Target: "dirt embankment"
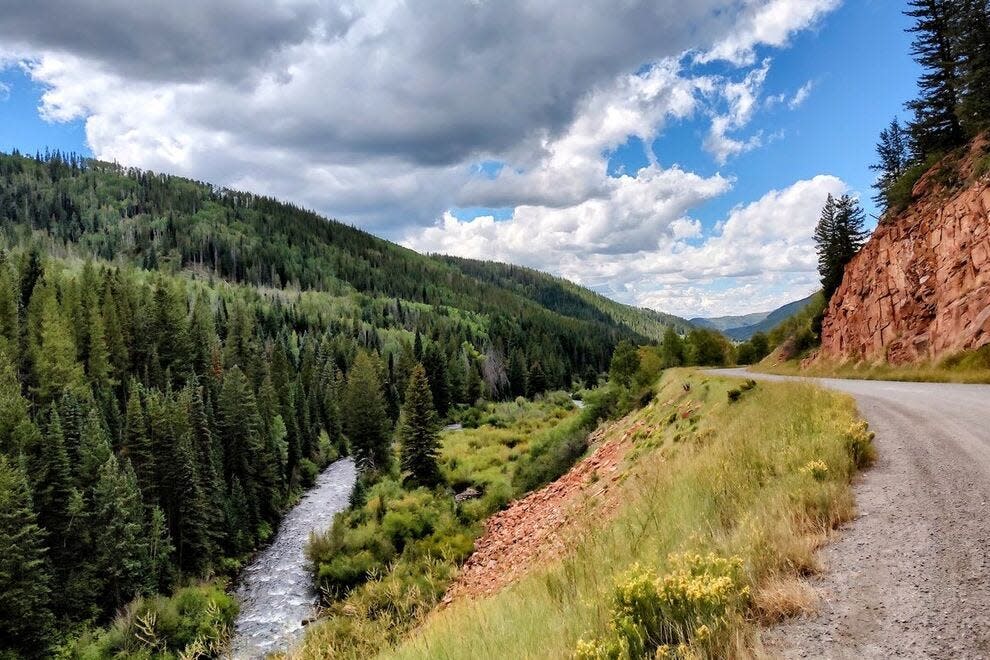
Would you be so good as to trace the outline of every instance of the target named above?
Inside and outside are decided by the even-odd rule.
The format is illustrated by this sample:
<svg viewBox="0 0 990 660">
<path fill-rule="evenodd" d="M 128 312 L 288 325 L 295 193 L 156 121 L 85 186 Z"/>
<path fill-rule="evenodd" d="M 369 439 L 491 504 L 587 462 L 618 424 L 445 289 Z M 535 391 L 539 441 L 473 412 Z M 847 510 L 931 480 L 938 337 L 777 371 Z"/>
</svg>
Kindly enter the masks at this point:
<svg viewBox="0 0 990 660">
<path fill-rule="evenodd" d="M 535 566 L 563 555 L 574 538 L 575 521 L 593 511 L 597 520 L 606 519 L 614 511 L 616 503 L 609 495 L 613 485 L 620 478 L 622 462 L 642 422 L 632 423 L 623 420 L 596 430 L 589 439 L 594 451 L 556 481 L 510 504 L 508 508 L 488 519 L 484 533 L 475 544 L 475 550 L 444 597 L 443 603 L 448 604 L 458 598 L 491 595 L 515 581 Z"/>
</svg>

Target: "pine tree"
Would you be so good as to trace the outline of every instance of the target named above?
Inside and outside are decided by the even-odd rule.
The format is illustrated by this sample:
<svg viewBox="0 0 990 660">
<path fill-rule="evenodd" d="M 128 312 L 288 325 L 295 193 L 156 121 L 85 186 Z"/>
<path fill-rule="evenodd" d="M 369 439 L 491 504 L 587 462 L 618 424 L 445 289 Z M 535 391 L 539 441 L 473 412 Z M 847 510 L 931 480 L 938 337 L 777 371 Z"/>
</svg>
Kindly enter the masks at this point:
<svg viewBox="0 0 990 660">
<path fill-rule="evenodd" d="M 437 461 L 439 449 L 439 438 L 437 417 L 426 372 L 422 365 L 417 365 L 412 372 L 401 415 L 398 433 L 401 444 L 401 466 L 408 482 L 417 485 L 431 487 L 440 482 L 441 476 Z"/>
<path fill-rule="evenodd" d="M 45 657 L 51 637 L 53 618 L 49 607 L 50 581 L 44 545 L 44 535 L 37 523 L 26 478 L 21 469 L 9 463 L 5 456 L 0 456 L 0 657 Z"/>
<path fill-rule="evenodd" d="M 122 467 L 112 454 L 99 469 L 97 481 L 93 489 L 93 514 L 92 518 L 95 556 L 93 561 L 103 582 L 104 595 L 101 601 L 108 612 L 112 612 L 135 596 L 151 588 L 151 567 L 148 551 L 148 542 L 144 526 L 144 511 L 134 473 L 127 460 Z"/>
<path fill-rule="evenodd" d="M 924 71 L 918 81 L 919 97 L 907 103 L 906 107 L 913 112 L 913 119 L 909 127 L 913 151 L 917 160 L 924 161 L 928 156 L 949 150 L 962 144 L 964 136 L 957 113 L 960 96 L 960 85 L 957 59 L 953 45 L 957 5 L 957 0 L 910 0 L 910 10 L 905 13 L 916 20 L 910 31 L 916 35 L 912 47 L 912 54 Z"/>
<path fill-rule="evenodd" d="M 126 406 L 123 445 L 121 454 L 130 460 L 136 475 L 138 484 L 142 492 L 145 502 L 151 507 L 157 500 L 157 493 L 155 473 L 155 459 L 142 403 L 140 387 L 137 381 L 132 381 L 129 391 Z"/>
<path fill-rule="evenodd" d="M 29 402 L 21 395 L 21 387 L 16 370 L 15 365 L 10 361 L 5 353 L 0 352 L 0 453 L 4 453 L 10 456 L 16 456 L 22 448 L 17 446 L 14 431 L 20 423 L 28 420 Z"/>
<path fill-rule="evenodd" d="M 20 340 L 19 303 L 19 294 L 16 287 L 15 275 L 8 265 L 5 256 L 0 262 L 0 352 L 4 352 L 14 356 Z"/>
<path fill-rule="evenodd" d="M 823 208 L 815 233 L 819 264 L 819 268 L 825 299 L 829 300 L 841 284 L 845 268 L 862 246 L 868 235 L 864 228 L 865 215 L 854 198 L 844 194 L 838 201 L 829 195 Z"/>
<path fill-rule="evenodd" d="M 529 375 L 524 353 L 520 349 L 516 348 L 511 352 L 509 364 L 508 375 L 510 392 L 512 396 L 525 396 L 529 390 Z"/>
<path fill-rule="evenodd" d="M 422 365 L 426 371 L 435 409 L 441 417 L 446 415 L 450 407 L 451 399 L 447 360 L 438 342 L 434 341 L 424 351 L 424 356 Z"/>
<path fill-rule="evenodd" d="M 959 0 L 960 8 L 958 12 L 957 25 L 961 94 L 958 111 L 961 125 L 968 135 L 973 136 L 990 126 L 990 0 Z"/>
<path fill-rule="evenodd" d="M 387 470 L 389 463 L 389 444 L 385 421 L 385 404 L 382 394 L 378 371 L 371 356 L 361 350 L 357 356 L 349 373 L 343 401 L 342 409 L 345 432 L 349 441 L 352 453 L 360 468 L 364 470 Z"/>
<path fill-rule="evenodd" d="M 628 387 L 632 384 L 632 379 L 639 367 L 640 363 L 639 355 L 637 349 L 627 340 L 622 340 L 616 347 L 613 354 L 610 366 L 610 379 L 614 382 L 624 387 Z"/>
<path fill-rule="evenodd" d="M 259 500 L 264 499 L 265 494 L 258 492 L 258 475 L 261 465 L 263 447 L 259 436 L 260 422 L 256 401 L 247 379 L 239 367 L 235 367 L 226 372 L 218 404 L 218 429 L 223 448 L 226 475 L 229 483 L 236 477 L 243 491 L 243 497 L 251 526 L 256 525 L 260 520 Z M 253 527 L 249 532 L 253 540 Z"/>
<path fill-rule="evenodd" d="M 88 316 L 88 329 L 87 374 L 91 383 L 96 391 L 108 391 L 113 384 L 111 378 L 110 352 L 107 346 L 104 322 L 102 315 L 98 308 L 94 305 L 90 310 Z"/>
<path fill-rule="evenodd" d="M 35 392 L 43 403 L 52 401 L 64 392 L 83 394 L 88 390 L 82 365 L 78 362 L 75 342 L 66 318 L 60 311 L 54 292 L 47 286 L 42 295 L 39 324 L 40 328 L 37 347 L 33 355 L 33 361 L 37 386 Z"/>
<path fill-rule="evenodd" d="M 94 488 L 100 477 L 100 471 L 112 455 L 111 447 L 108 435 L 101 419 L 95 408 L 91 408 L 81 429 L 78 457 L 77 486 L 82 493 L 88 493 Z"/>
<path fill-rule="evenodd" d="M 894 185 L 901 177 L 909 165 L 910 158 L 906 135 L 896 116 L 885 129 L 881 132 L 880 139 L 876 146 L 879 162 L 869 167 L 879 174 L 873 186 L 878 192 L 873 198 L 884 212 L 891 207 L 890 193 Z"/>
<path fill-rule="evenodd" d="M 549 383 L 544 369 L 540 361 L 536 360 L 531 365 L 528 371 L 529 396 L 533 396 L 543 393 L 549 389 Z"/>
</svg>

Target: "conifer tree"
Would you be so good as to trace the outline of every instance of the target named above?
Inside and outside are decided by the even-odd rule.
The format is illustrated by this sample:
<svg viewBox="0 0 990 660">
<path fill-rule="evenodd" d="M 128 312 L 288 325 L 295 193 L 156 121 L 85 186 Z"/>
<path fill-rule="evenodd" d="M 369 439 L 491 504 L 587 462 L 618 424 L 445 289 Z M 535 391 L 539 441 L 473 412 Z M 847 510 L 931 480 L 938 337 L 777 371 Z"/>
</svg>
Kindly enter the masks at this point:
<svg viewBox="0 0 990 660">
<path fill-rule="evenodd" d="M 385 405 L 377 368 L 371 356 L 362 350 L 357 356 L 349 373 L 342 407 L 344 426 L 352 453 L 360 468 L 364 470 L 387 470 L 389 463 L 389 445 L 385 419 Z"/>
<path fill-rule="evenodd" d="M 0 351 L 0 453 L 5 453 L 9 456 L 16 456 L 22 448 L 16 445 L 14 431 L 20 423 L 28 420 L 29 402 L 21 395 L 21 387 L 15 366 L 4 352 Z"/>
<path fill-rule="evenodd" d="M 524 353 L 520 349 L 516 348 L 511 352 L 509 364 L 508 375 L 510 392 L 512 396 L 525 396 L 529 390 L 529 375 Z"/>
<path fill-rule="evenodd" d="M 918 81 L 919 97 L 907 103 L 907 108 L 913 112 L 913 119 L 909 127 L 913 151 L 917 160 L 924 161 L 928 156 L 954 148 L 963 142 L 963 133 L 957 113 L 960 98 L 959 89 L 960 85 L 956 55 L 953 48 L 954 30 L 958 0 L 911 0 L 907 15 L 915 19 L 915 23 L 909 31 L 915 34 L 911 52 L 924 71 Z"/>
<path fill-rule="evenodd" d="M 0 657 L 45 657 L 51 637 L 53 618 L 49 607 L 50 591 L 50 580 L 44 545 L 44 535 L 37 523 L 26 478 L 20 468 L 9 463 L 5 456 L 0 455 Z"/>
<path fill-rule="evenodd" d="M 151 507 L 157 500 L 157 493 L 155 473 L 155 459 L 149 435 L 140 392 L 140 387 L 136 380 L 132 380 L 127 398 L 123 439 L 122 455 L 129 459 L 135 472 L 138 484 L 147 505 Z"/>
<path fill-rule="evenodd" d="M 549 388 L 548 378 L 541 362 L 536 359 L 531 365 L 528 371 L 528 377 L 529 393 L 531 397 L 544 392 Z"/>
<path fill-rule="evenodd" d="M 426 372 L 436 412 L 442 417 L 446 415 L 450 407 L 451 400 L 447 361 L 446 357 L 438 342 L 432 341 L 424 351 L 423 366 Z"/>
<path fill-rule="evenodd" d="M 88 316 L 88 329 L 87 374 L 91 383 L 96 391 L 108 391 L 112 384 L 111 379 L 111 373 L 110 354 L 107 345 L 105 328 L 102 314 L 95 305 L 90 310 Z"/>
<path fill-rule="evenodd" d="M 15 276 L 8 264 L 5 253 L 0 261 L 0 352 L 5 352 L 9 355 L 14 355 L 20 340 L 19 305 L 19 294 L 17 290 Z"/>
<path fill-rule="evenodd" d="M 863 245 L 868 234 L 864 229 L 865 216 L 855 199 L 846 194 L 837 201 L 829 194 L 816 227 L 815 237 L 821 278 L 825 299 L 829 300 L 841 284 L 845 267 Z"/>
<path fill-rule="evenodd" d="M 34 390 L 43 404 L 52 401 L 64 392 L 81 394 L 87 390 L 83 368 L 77 359 L 77 352 L 73 334 L 67 324 L 67 318 L 61 313 L 53 291 L 46 287 L 41 303 L 39 323 L 40 329 L 37 346 L 33 356 L 33 361 L 37 386 Z"/>
<path fill-rule="evenodd" d="M 93 490 L 93 510 L 92 523 L 95 536 L 94 550 L 96 554 L 94 561 L 103 582 L 105 611 L 112 611 L 151 587 L 151 575 L 148 546 L 144 525 L 144 511 L 134 473 L 127 460 L 122 467 L 112 454 L 99 469 L 98 478 Z"/>
<path fill-rule="evenodd" d="M 422 365 L 416 365 L 412 371 L 401 414 L 398 433 L 401 444 L 401 466 L 408 482 L 417 485 L 431 487 L 440 482 L 441 476 L 437 461 L 439 445 L 438 421 L 426 372 Z"/>
<path fill-rule="evenodd" d="M 990 0 L 958 0 L 960 5 L 957 18 L 958 54 L 960 74 L 961 96 L 959 103 L 958 114 L 962 127 L 970 137 L 990 126 Z"/>
<path fill-rule="evenodd" d="M 884 212 L 891 206 L 890 194 L 893 187 L 905 172 L 910 162 L 910 157 L 906 134 L 900 125 L 899 120 L 895 117 L 885 129 L 881 132 L 880 139 L 876 146 L 876 150 L 879 161 L 869 167 L 877 173 L 877 179 L 872 186 L 878 191 L 873 198 Z"/>
</svg>

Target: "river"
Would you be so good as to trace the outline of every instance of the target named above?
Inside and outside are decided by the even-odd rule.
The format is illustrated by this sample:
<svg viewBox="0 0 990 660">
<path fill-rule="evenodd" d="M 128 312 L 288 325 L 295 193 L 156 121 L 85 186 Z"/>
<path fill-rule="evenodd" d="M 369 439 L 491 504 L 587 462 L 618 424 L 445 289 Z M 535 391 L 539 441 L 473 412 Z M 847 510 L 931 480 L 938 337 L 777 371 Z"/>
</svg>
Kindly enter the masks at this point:
<svg viewBox="0 0 990 660">
<path fill-rule="evenodd" d="M 312 576 L 303 553 L 311 531 L 322 531 L 328 529 L 336 513 L 346 508 L 356 479 L 356 471 L 352 459 L 342 459 L 330 465 L 318 477 L 314 486 L 284 518 L 273 543 L 256 556 L 243 571 L 237 593 L 241 609 L 236 621 L 231 653 L 234 660 L 255 660 L 275 651 L 286 650 L 303 636 L 303 622 L 314 617 L 317 597 L 312 585 Z"/>
</svg>

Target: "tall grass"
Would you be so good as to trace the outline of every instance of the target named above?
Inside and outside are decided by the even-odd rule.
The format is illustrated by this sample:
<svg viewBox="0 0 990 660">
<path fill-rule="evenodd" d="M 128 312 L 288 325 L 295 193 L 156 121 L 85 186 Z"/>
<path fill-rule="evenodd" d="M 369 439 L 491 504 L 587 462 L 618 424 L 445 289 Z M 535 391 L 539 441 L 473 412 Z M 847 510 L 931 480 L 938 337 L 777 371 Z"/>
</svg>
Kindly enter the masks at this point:
<svg viewBox="0 0 990 660">
<path fill-rule="evenodd" d="M 756 620 L 770 620 L 805 607 L 808 599 L 794 599 L 793 580 L 817 569 L 814 552 L 834 526 L 851 516 L 854 507 L 848 483 L 858 467 L 872 459 L 870 439 L 849 398 L 804 384 L 760 384 L 729 404 L 727 393 L 736 382 L 678 370 L 666 373 L 654 403 L 633 415 L 640 426 L 624 477 L 606 497 L 620 506 L 611 517 L 600 516 L 600 499 L 588 499 L 586 512 L 572 523 L 573 549 L 565 557 L 535 569 L 519 582 L 489 599 L 460 601 L 434 614 L 400 646 L 380 656 L 406 659 L 467 658 L 549 658 L 580 657 L 618 657 L 657 653 L 722 657 L 746 655 L 760 646 Z M 679 579 L 724 580 L 732 565 L 734 590 L 711 615 L 718 629 L 693 625 L 709 619 L 667 620 L 657 612 L 702 612 L 701 608 L 676 607 Z M 664 638 L 650 622 L 677 631 L 685 645 L 660 648 Z M 629 640 L 640 640 L 640 646 L 630 650 Z"/>
</svg>

